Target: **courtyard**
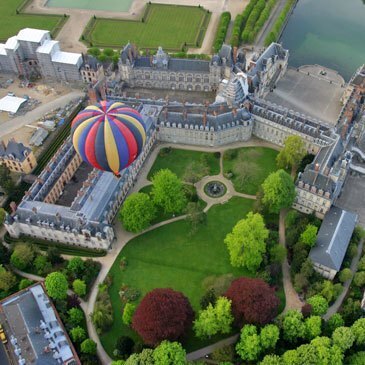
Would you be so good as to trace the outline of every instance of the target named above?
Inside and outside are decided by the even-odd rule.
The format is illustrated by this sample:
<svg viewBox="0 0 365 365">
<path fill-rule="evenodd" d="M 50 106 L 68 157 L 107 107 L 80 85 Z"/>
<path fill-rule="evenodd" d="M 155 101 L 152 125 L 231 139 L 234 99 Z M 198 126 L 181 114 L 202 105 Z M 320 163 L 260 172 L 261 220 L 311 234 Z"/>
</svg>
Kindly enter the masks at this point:
<svg viewBox="0 0 365 365">
<path fill-rule="evenodd" d="M 245 218 L 248 212 L 252 211 L 256 193 L 263 179 L 275 169 L 275 158 L 278 151 L 261 147 L 244 147 L 237 150 L 259 159 L 253 175 L 254 179 L 249 189 L 253 195 L 245 198 L 234 191 L 226 192 L 212 203 L 212 198 L 204 210 L 206 214 L 206 222 L 199 225 L 198 230 L 192 234 L 190 224 L 185 220 L 185 216 L 176 217 L 170 222 L 171 216 L 159 217 L 153 224 L 161 222 L 162 218 L 167 221 L 130 240 L 118 255 L 109 273 L 112 283 L 109 289 L 114 315 L 113 326 L 99 338 L 110 357 L 115 347 L 116 338 L 122 334 L 138 340 L 137 334 L 129 327 L 123 324 L 121 315 L 123 306 L 120 296 L 121 287 L 127 287 L 140 293 L 136 302 L 140 301 L 145 294 L 155 288 L 171 288 L 182 292 L 188 297 L 195 311 L 199 310 L 201 297 L 209 289 L 213 287 L 219 292 L 223 293 L 235 277 L 253 275 L 244 269 L 232 267 L 224 238 L 239 220 Z M 224 162 L 223 151 L 211 153 L 200 151 L 165 147 L 161 149 L 147 174 L 142 191 L 150 194 L 151 189 L 150 180 L 157 171 L 168 168 L 184 181 L 191 164 L 197 164 L 204 160 L 206 165 L 204 170 L 207 174 L 205 178 L 194 184 L 198 191 L 198 195 L 205 200 L 201 193 L 201 182 L 209 178 L 229 181 L 224 178 L 221 169 Z M 214 336 L 210 339 L 200 340 L 192 332 L 182 344 L 188 351 L 192 351 L 228 336 Z M 281 311 L 285 305 L 285 298 L 282 284 L 276 291 L 281 301 Z M 278 220 L 278 216 L 267 218 L 271 225 Z M 201 207 L 205 206 L 201 200 Z"/>
<path fill-rule="evenodd" d="M 127 12 L 129 9 L 133 0 L 104 0 L 102 1 L 96 0 L 49 0 L 45 2 L 47 7 L 56 8 L 70 8 L 92 10 L 101 10 L 123 12 Z"/>
</svg>

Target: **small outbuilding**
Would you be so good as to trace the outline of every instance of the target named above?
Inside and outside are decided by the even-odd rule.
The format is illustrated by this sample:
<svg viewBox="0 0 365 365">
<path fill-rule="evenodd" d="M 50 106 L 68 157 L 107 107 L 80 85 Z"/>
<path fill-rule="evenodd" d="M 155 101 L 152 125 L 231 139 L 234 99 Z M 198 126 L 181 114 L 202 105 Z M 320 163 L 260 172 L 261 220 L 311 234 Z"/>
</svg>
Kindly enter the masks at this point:
<svg viewBox="0 0 365 365">
<path fill-rule="evenodd" d="M 348 247 L 355 227 L 358 219 L 358 215 L 354 213 L 346 211 L 333 205 L 330 210 L 326 213 L 319 231 L 317 237 L 316 245 L 310 250 L 309 257 L 313 264 L 314 269 L 326 278 L 332 280 L 340 269 Z"/>
<path fill-rule="evenodd" d="M 8 95 L 0 99 L 0 111 L 3 111 L 15 114 L 19 109 L 22 105 L 24 103 L 28 100 L 26 99 Z"/>
</svg>

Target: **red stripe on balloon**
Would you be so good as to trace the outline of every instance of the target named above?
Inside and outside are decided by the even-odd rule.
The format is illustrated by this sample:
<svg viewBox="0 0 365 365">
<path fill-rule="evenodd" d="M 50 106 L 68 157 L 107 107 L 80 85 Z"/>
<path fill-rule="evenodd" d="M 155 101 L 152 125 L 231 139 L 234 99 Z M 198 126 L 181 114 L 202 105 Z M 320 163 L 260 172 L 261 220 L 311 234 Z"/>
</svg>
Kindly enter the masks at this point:
<svg viewBox="0 0 365 365">
<path fill-rule="evenodd" d="M 86 118 L 88 119 L 92 117 L 96 116 L 101 113 L 98 111 L 93 111 L 87 112 L 85 111 L 80 113 L 73 119 L 71 127 L 72 126 L 74 126 L 74 124 L 81 120 Z"/>
<path fill-rule="evenodd" d="M 111 115 L 109 116 L 112 120 L 124 137 L 126 142 L 128 146 L 129 154 L 128 164 L 126 167 L 130 165 L 135 159 L 137 155 L 138 149 L 137 143 L 133 134 L 119 119 Z"/>
<path fill-rule="evenodd" d="M 85 141 L 85 154 L 90 164 L 96 168 L 100 170 L 104 170 L 103 169 L 99 164 L 96 157 L 95 150 L 95 142 L 98 129 L 100 125 L 100 120 L 93 125 L 88 134 Z"/>
</svg>

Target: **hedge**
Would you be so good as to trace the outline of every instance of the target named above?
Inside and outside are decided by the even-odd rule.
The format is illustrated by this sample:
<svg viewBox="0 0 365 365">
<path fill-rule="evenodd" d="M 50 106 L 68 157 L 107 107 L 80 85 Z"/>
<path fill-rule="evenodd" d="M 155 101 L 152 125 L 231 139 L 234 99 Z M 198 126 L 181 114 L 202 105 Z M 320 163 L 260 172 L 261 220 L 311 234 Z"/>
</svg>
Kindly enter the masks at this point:
<svg viewBox="0 0 365 365">
<path fill-rule="evenodd" d="M 272 42 L 276 42 L 277 41 L 279 37 L 285 22 L 287 18 L 288 14 L 293 6 L 297 0 L 288 0 L 285 6 L 274 24 L 272 28 L 270 33 L 268 35 L 265 40 L 265 46 L 269 46 Z"/>
<path fill-rule="evenodd" d="M 213 45 L 214 52 L 217 53 L 221 48 L 225 40 L 229 24 L 230 24 L 231 16 L 230 12 L 223 12 L 220 17 L 220 20 L 217 29 Z"/>
<path fill-rule="evenodd" d="M 256 23 L 260 17 L 261 14 L 265 8 L 266 4 L 265 0 L 259 0 L 250 14 L 250 15 L 247 20 L 246 24 L 242 32 L 241 37 L 242 41 L 246 43 L 250 43 L 253 42 L 254 38 L 253 32 L 255 27 Z"/>
</svg>

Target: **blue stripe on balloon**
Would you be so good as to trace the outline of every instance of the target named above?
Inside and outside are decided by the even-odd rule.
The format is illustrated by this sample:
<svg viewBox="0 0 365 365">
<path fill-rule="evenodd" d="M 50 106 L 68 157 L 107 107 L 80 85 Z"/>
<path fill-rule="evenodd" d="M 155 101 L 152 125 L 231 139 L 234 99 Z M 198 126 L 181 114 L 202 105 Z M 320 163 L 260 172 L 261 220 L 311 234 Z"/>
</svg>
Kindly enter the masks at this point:
<svg viewBox="0 0 365 365">
<path fill-rule="evenodd" d="M 120 161 L 119 171 L 127 167 L 130 155 L 128 145 L 123 134 L 122 133 L 118 128 L 115 123 L 110 117 L 109 120 L 109 124 L 110 124 L 117 147 Z"/>
<path fill-rule="evenodd" d="M 99 165 L 106 171 L 111 171 L 107 160 L 105 148 L 104 133 L 104 121 L 102 124 L 101 122 L 97 132 L 94 146 L 96 159 Z"/>
<path fill-rule="evenodd" d="M 86 151 L 86 141 L 88 134 L 90 130 L 93 126 L 95 124 L 91 123 L 89 125 L 84 128 L 79 137 L 77 143 L 78 149 L 82 159 L 83 160 L 88 163 L 91 163 L 87 160 L 85 149 Z"/>
<path fill-rule="evenodd" d="M 134 137 L 136 141 L 137 145 L 137 154 L 138 156 L 141 152 L 143 148 L 143 138 L 140 133 L 140 132 L 136 126 L 132 123 L 126 119 L 122 117 L 118 117 L 118 122 L 122 123 L 123 124 L 130 130 Z"/>
</svg>

